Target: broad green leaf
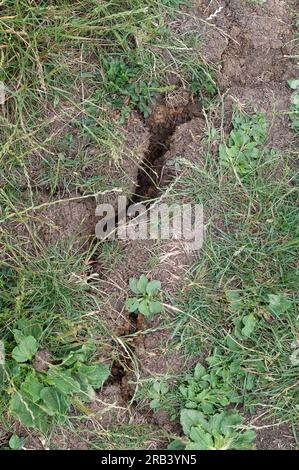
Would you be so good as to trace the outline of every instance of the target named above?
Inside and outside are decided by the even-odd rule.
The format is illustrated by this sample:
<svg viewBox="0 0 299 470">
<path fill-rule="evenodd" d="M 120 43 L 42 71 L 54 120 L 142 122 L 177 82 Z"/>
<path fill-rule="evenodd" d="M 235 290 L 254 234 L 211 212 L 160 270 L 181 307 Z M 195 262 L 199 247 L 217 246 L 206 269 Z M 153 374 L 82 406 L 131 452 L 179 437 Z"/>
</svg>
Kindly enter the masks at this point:
<svg viewBox="0 0 299 470">
<path fill-rule="evenodd" d="M 254 388 L 256 378 L 254 374 L 248 373 L 246 377 L 245 388 L 248 392 L 249 391 L 253 390 L 253 386 Z"/>
<path fill-rule="evenodd" d="M 200 426 L 195 426 L 197 427 L 192 427 L 190 433 L 190 437 L 196 444 L 196 450 L 207 450 L 213 448 L 213 439 L 211 435 L 203 430 Z M 194 446 L 193 449 L 195 449 Z"/>
<path fill-rule="evenodd" d="M 26 337 L 20 341 L 19 345 L 14 348 L 12 352 L 12 357 L 18 362 L 22 363 L 32 359 L 33 355 L 34 356 L 38 349 L 38 344 L 36 340 L 33 336 L 28 336 Z"/>
<path fill-rule="evenodd" d="M 76 394 L 76 398 L 78 395 L 78 398 L 82 400 L 87 402 L 91 402 L 96 400 L 96 394 L 94 389 L 90 384 L 87 379 L 87 378 L 77 371 L 76 371 L 72 373 L 72 377 L 77 381 L 79 382 L 81 390 L 80 393 Z M 77 366 L 79 365 L 78 363 Z"/>
<path fill-rule="evenodd" d="M 139 304 L 138 309 L 140 313 L 147 317 L 150 317 L 151 315 L 151 313 L 149 309 L 148 302 L 146 300 L 142 300 Z"/>
<path fill-rule="evenodd" d="M 152 400 L 151 400 L 150 404 L 150 408 L 153 409 L 158 409 L 160 406 L 160 401 L 158 399 L 154 399 Z"/>
<path fill-rule="evenodd" d="M 139 304 L 138 299 L 136 298 L 130 298 L 126 300 L 126 309 L 131 313 L 136 312 L 138 310 Z"/>
<path fill-rule="evenodd" d="M 206 421 L 203 414 L 200 412 L 196 410 L 183 409 L 181 412 L 180 417 L 180 422 L 182 426 L 183 430 L 186 435 L 189 435 L 192 426 L 202 425 L 202 424 L 206 423 Z"/>
<path fill-rule="evenodd" d="M 296 94 L 292 96 L 292 103 L 297 107 L 299 107 L 299 94 Z"/>
<path fill-rule="evenodd" d="M 17 436 L 19 435 L 13 434 L 10 439 L 9 442 L 9 447 L 13 450 L 21 450 L 24 444 L 24 438 Z"/>
<path fill-rule="evenodd" d="M 157 314 L 162 312 L 163 310 L 163 306 L 161 302 L 159 301 L 151 301 L 149 305 L 149 310 L 151 314 Z"/>
<path fill-rule="evenodd" d="M 252 446 L 253 442 L 256 437 L 256 433 L 255 432 L 251 430 L 247 430 L 246 432 L 240 433 L 234 435 L 233 445 L 235 449 L 248 449 L 252 448 Z"/>
<path fill-rule="evenodd" d="M 194 378 L 197 380 L 201 379 L 204 375 L 206 373 L 206 369 L 205 368 L 202 364 L 198 363 L 195 368 L 194 373 Z"/>
<path fill-rule="evenodd" d="M 29 325 L 23 329 L 24 334 L 27 336 L 32 336 L 38 341 L 42 335 L 43 332 L 41 326 L 37 324 L 32 324 L 34 325 Z"/>
<path fill-rule="evenodd" d="M 288 82 L 289 86 L 293 89 L 291 90 L 297 90 L 295 89 L 299 88 L 299 78 L 293 78 L 292 80 L 288 80 Z"/>
<path fill-rule="evenodd" d="M 40 396 L 43 402 L 43 408 L 49 416 L 53 416 L 56 414 L 63 415 L 69 410 L 70 406 L 70 402 L 67 397 L 60 392 L 56 387 L 45 387 L 40 391 Z"/>
<path fill-rule="evenodd" d="M 249 314 L 249 315 L 244 316 L 242 320 L 244 325 L 244 326 L 241 331 L 242 331 L 242 335 L 247 338 L 250 338 L 251 334 L 253 333 L 257 322 L 255 317 L 253 314 Z"/>
<path fill-rule="evenodd" d="M 221 418 L 221 420 L 219 426 L 220 431 L 224 434 L 229 431 L 233 428 L 242 423 L 242 417 L 237 411 L 233 410 L 230 411 L 219 413 L 219 418 Z M 210 426 L 213 427 L 213 425 Z"/>
<path fill-rule="evenodd" d="M 242 291 L 236 290 L 230 290 L 226 292 L 226 296 L 228 301 L 230 305 L 229 307 L 231 311 L 235 312 L 239 312 L 243 307 L 244 306 L 242 297 L 241 292 Z"/>
<path fill-rule="evenodd" d="M 37 323 L 34 323 L 30 318 L 30 320 L 26 318 L 21 318 L 17 323 L 18 328 L 24 335 L 25 336 L 31 336 L 35 337 L 36 340 L 39 340 L 42 334 L 42 330 L 41 326 Z"/>
<path fill-rule="evenodd" d="M 76 344 L 68 344 L 61 348 L 59 356 L 63 361 L 63 366 L 68 366 L 72 365 L 78 361 L 85 362 L 89 357 L 96 349 L 94 342 L 90 340 L 83 344 L 82 343 Z"/>
<path fill-rule="evenodd" d="M 146 293 L 146 288 L 149 281 L 148 280 L 144 274 L 142 274 L 139 279 L 137 283 L 137 288 L 140 293 Z"/>
<path fill-rule="evenodd" d="M 14 338 L 17 344 L 19 344 L 26 336 L 21 330 L 17 329 L 13 329 L 12 331 L 13 331 Z"/>
<path fill-rule="evenodd" d="M 269 301 L 269 309 L 271 313 L 275 315 L 279 315 L 285 313 L 292 305 L 291 301 L 287 299 L 284 295 L 280 294 L 276 295 L 270 294 L 268 295 Z"/>
<path fill-rule="evenodd" d="M 229 162 L 229 158 L 227 154 L 227 147 L 225 145 L 221 144 L 219 146 L 219 156 L 221 161 L 227 163 L 225 162 Z"/>
<path fill-rule="evenodd" d="M 169 444 L 167 448 L 169 450 L 183 450 L 185 449 L 185 445 L 182 440 L 176 439 Z"/>
<path fill-rule="evenodd" d="M 70 372 L 58 366 L 53 366 L 49 368 L 47 375 L 47 379 L 49 384 L 55 386 L 62 393 L 66 394 L 79 393 L 81 389 L 79 382 L 73 379 Z"/>
<path fill-rule="evenodd" d="M 130 278 L 129 281 L 129 285 L 132 292 L 136 294 L 140 294 L 141 293 L 138 288 L 138 280 L 135 278 Z"/>
<path fill-rule="evenodd" d="M 20 393 L 17 393 L 11 398 L 9 410 L 12 416 L 16 417 L 20 422 L 26 426 L 35 428 L 40 430 L 44 433 L 47 429 L 49 424 L 47 415 L 43 411 L 39 406 L 25 399 Z"/>
<path fill-rule="evenodd" d="M 104 363 L 100 363 L 96 364 L 87 365 L 83 364 L 79 364 L 77 367 L 77 370 L 81 375 L 87 379 L 88 383 L 96 389 L 100 388 L 108 378 L 110 374 L 110 368 L 108 364 Z"/>
<path fill-rule="evenodd" d="M 157 394 L 162 395 L 166 394 L 168 392 L 169 388 L 166 382 L 156 380 L 153 385 L 153 389 Z"/>
<path fill-rule="evenodd" d="M 161 282 L 158 280 L 153 280 L 148 283 L 146 287 L 146 292 L 149 294 L 156 294 L 161 288 Z"/>
<path fill-rule="evenodd" d="M 23 382 L 21 386 L 21 391 L 25 393 L 24 394 L 29 396 L 30 398 L 34 403 L 39 401 L 40 397 L 40 393 L 43 387 L 43 384 L 33 375 L 35 374 L 28 374 L 26 377 L 25 381 Z"/>
</svg>

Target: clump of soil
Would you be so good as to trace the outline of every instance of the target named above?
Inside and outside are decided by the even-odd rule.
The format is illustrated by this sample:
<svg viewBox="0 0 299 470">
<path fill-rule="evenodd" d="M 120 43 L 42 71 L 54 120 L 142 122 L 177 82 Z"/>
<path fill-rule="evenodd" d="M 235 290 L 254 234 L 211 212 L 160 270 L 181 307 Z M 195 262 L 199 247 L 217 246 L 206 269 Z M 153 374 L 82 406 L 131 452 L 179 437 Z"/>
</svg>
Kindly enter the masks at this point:
<svg viewBox="0 0 299 470">
<path fill-rule="evenodd" d="M 32 362 L 32 364 L 33 368 L 37 371 L 47 371 L 49 368 L 53 363 L 53 357 L 51 353 L 47 350 L 46 349 L 42 349 L 37 352 Z"/>
<path fill-rule="evenodd" d="M 65 200 L 60 200 L 56 205 L 50 205 L 43 210 L 36 212 L 36 229 L 40 240 L 46 245 L 55 245 L 62 242 L 67 242 L 73 240 L 74 248 L 83 247 L 94 233 L 94 229 L 96 221 L 95 216 L 95 202 L 93 198 L 75 201 Z M 42 200 L 45 204 L 47 201 L 47 195 L 43 194 Z"/>
</svg>

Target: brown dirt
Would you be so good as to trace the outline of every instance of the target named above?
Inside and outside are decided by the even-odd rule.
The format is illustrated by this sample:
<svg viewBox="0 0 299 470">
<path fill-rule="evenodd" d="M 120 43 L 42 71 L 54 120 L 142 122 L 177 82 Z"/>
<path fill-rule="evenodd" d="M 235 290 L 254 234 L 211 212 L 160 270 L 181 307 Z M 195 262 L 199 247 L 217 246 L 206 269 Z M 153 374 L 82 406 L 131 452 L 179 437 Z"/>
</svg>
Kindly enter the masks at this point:
<svg viewBox="0 0 299 470">
<path fill-rule="evenodd" d="M 256 434 L 255 445 L 257 449 L 262 450 L 296 450 L 296 444 L 292 430 L 290 425 L 286 423 L 282 424 L 275 423 L 275 419 L 271 419 L 263 417 L 263 413 L 261 409 L 255 411 L 257 415 L 253 420 L 252 417 L 248 417 L 248 420 L 253 428 Z"/>
<path fill-rule="evenodd" d="M 94 229 L 96 221 L 95 216 L 95 201 L 91 198 L 89 199 L 74 201 L 62 200 L 58 203 L 50 206 L 36 213 L 36 229 L 39 237 L 45 245 L 55 245 L 59 242 L 66 242 L 73 239 L 74 247 L 81 247 L 85 245 L 90 237 L 94 234 Z M 48 195 L 43 195 L 41 203 L 47 203 L 48 199 Z"/>
<path fill-rule="evenodd" d="M 120 243 L 122 250 L 122 258 L 119 264 L 111 271 L 106 272 L 105 267 L 100 264 L 96 265 L 95 270 L 100 276 L 99 287 L 99 295 L 101 302 L 101 317 L 111 332 L 117 336 L 121 336 L 127 334 L 135 328 L 129 315 L 125 309 L 125 301 L 128 295 L 128 284 L 130 277 L 138 277 L 143 273 L 149 271 L 146 265 L 154 244 L 150 241 L 137 240 L 127 243 Z"/>
<path fill-rule="evenodd" d="M 34 369 L 38 371 L 47 371 L 49 368 L 52 363 L 53 365 L 53 358 L 51 354 L 48 350 L 42 349 L 37 352 L 32 363 Z"/>
</svg>

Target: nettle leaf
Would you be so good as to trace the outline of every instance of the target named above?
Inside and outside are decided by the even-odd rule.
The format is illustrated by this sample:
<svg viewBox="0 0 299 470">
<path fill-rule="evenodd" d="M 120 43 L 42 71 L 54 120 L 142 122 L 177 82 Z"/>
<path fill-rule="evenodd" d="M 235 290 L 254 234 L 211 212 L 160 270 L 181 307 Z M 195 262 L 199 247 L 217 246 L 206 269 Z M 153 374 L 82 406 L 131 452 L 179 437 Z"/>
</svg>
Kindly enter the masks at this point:
<svg viewBox="0 0 299 470">
<path fill-rule="evenodd" d="M 89 384 L 96 389 L 102 387 L 104 383 L 108 378 L 110 374 L 110 368 L 108 364 L 104 363 L 98 364 L 92 364 L 90 365 L 80 364 L 77 366 L 77 370 L 82 376 L 86 378 Z"/>
<path fill-rule="evenodd" d="M 25 381 L 22 383 L 21 387 L 21 391 L 26 395 L 30 397 L 30 398 L 34 403 L 39 401 L 40 397 L 40 393 L 43 388 L 43 384 L 33 375 L 35 374 L 28 374 L 26 377 Z"/>
<path fill-rule="evenodd" d="M 49 416 L 54 416 L 55 414 L 59 414 L 64 415 L 69 409 L 71 404 L 67 397 L 63 394 L 55 387 L 45 387 L 40 391 L 40 396 L 43 402 L 43 408 Z"/>
<path fill-rule="evenodd" d="M 28 336 L 26 337 L 20 341 L 19 345 L 14 348 L 12 352 L 12 357 L 18 362 L 22 363 L 32 359 L 33 355 L 34 356 L 38 349 L 38 344 L 36 340 L 33 336 Z"/>
<path fill-rule="evenodd" d="M 140 294 L 141 293 L 138 288 L 138 280 L 135 278 L 131 278 L 129 279 L 129 283 L 130 289 L 131 289 L 133 293 L 138 294 Z"/>
<path fill-rule="evenodd" d="M 149 282 L 145 275 L 143 274 L 142 274 L 139 279 L 137 283 L 137 288 L 140 293 L 146 293 L 146 288 Z"/>
<path fill-rule="evenodd" d="M 137 298 L 130 298 L 126 300 L 126 308 L 128 311 L 128 312 L 132 313 L 137 311 L 139 306 L 139 303 Z"/>
<path fill-rule="evenodd" d="M 268 295 L 269 303 L 269 309 L 272 314 L 277 315 L 284 313 L 292 306 L 292 302 L 285 297 L 284 295 L 280 294 L 277 295 L 271 294 Z"/>
<path fill-rule="evenodd" d="M 157 293 L 161 288 L 161 282 L 158 280 L 153 280 L 148 283 L 146 287 L 146 291 L 148 294 L 152 294 L 152 295 Z"/>
<path fill-rule="evenodd" d="M 248 314 L 250 315 L 247 315 L 242 319 L 244 326 L 241 331 L 243 336 L 247 338 L 251 338 L 250 337 L 254 331 L 257 321 L 254 315 L 252 314 Z"/>
<path fill-rule="evenodd" d="M 15 434 L 13 434 L 10 439 L 9 442 L 9 447 L 13 450 L 21 450 L 24 444 L 24 438 L 20 437 Z"/>
<path fill-rule="evenodd" d="M 49 368 L 47 375 L 47 379 L 49 384 L 54 386 L 62 393 L 66 394 L 79 393 L 81 390 L 80 383 L 73 379 L 70 372 L 58 366 L 53 366 Z"/>
</svg>

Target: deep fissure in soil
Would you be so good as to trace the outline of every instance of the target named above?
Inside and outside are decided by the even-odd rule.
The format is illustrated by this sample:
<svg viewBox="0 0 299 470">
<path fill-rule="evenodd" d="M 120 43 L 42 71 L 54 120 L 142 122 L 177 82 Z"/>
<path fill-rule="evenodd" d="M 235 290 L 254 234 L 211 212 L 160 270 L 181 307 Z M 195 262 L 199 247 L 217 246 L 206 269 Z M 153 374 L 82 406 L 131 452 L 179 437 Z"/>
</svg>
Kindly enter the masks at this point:
<svg viewBox="0 0 299 470">
<path fill-rule="evenodd" d="M 144 121 L 150 132 L 150 139 L 148 151 L 146 153 L 142 164 L 138 172 L 137 183 L 135 193 L 131 199 L 130 203 L 144 202 L 158 197 L 161 192 L 159 185 L 162 171 L 165 161 L 163 157 L 170 147 L 171 138 L 176 130 L 177 126 L 188 122 L 194 118 L 201 116 L 201 105 L 197 100 L 191 101 L 186 106 L 172 107 L 166 107 L 164 100 L 155 106 L 152 113 L 149 118 Z"/>
<path fill-rule="evenodd" d="M 150 132 L 150 138 L 149 147 L 144 157 L 142 164 L 139 168 L 135 193 L 129 200 L 128 206 L 140 202 L 151 204 L 152 200 L 158 197 L 163 190 L 159 185 L 165 163 L 164 156 L 171 146 L 171 138 L 179 125 L 186 123 L 195 118 L 202 116 L 202 108 L 198 100 L 193 100 L 184 106 L 170 108 L 166 106 L 164 100 L 155 106 L 151 115 L 145 122 L 146 125 Z M 131 368 L 131 360 L 127 358 L 124 365 L 118 362 L 113 363 L 112 376 L 109 383 L 118 383 L 122 390 L 124 396 L 129 402 L 133 397 L 133 393 L 128 385 L 127 376 Z M 135 334 L 144 328 L 144 320 L 143 315 L 132 313 L 129 314 L 130 328 L 126 335 Z M 130 345 L 130 349 L 134 352 L 136 342 L 140 340 L 137 335 Z M 116 214 L 116 219 L 118 222 L 118 214 Z"/>
</svg>

